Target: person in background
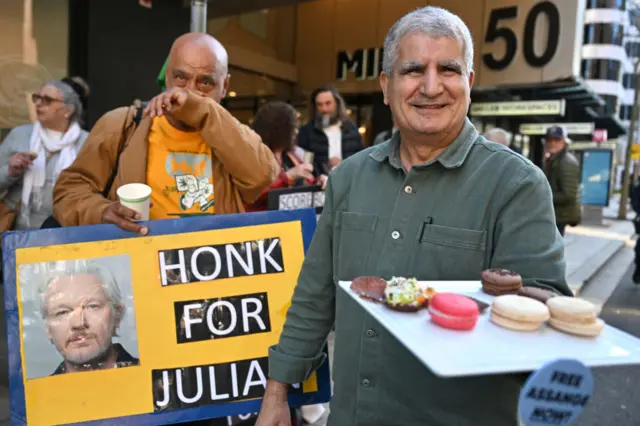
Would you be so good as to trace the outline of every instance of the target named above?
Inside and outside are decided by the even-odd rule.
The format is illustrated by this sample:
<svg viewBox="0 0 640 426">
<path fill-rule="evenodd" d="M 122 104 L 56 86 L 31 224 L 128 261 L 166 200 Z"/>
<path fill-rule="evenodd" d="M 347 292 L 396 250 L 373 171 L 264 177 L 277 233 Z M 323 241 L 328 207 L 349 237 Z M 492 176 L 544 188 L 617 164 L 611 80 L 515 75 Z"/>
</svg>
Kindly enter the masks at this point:
<svg viewBox="0 0 640 426">
<path fill-rule="evenodd" d="M 63 170 L 71 165 L 89 135 L 81 127 L 83 112 L 82 100 L 87 94 L 80 84 L 71 84 L 71 79 L 46 82 L 38 93 L 31 95 L 36 109 L 37 122 L 17 127 L 10 132 L 0 146 L 0 196 L 5 218 L 0 217 L 0 223 L 6 223 L 0 231 L 12 229 L 21 230 L 29 230 L 40 229 L 41 225 L 53 212 L 53 194 L 54 186 Z M 8 217 L 15 215 L 14 220 Z"/>
<path fill-rule="evenodd" d="M 355 124 L 347 118 L 345 102 L 333 86 L 324 86 L 315 90 L 310 97 L 310 121 L 300 129 L 298 137 L 298 146 L 314 154 L 314 172 L 316 176 L 327 174 L 345 159 L 363 149 L 363 142 L 360 134 Z"/>
<path fill-rule="evenodd" d="M 490 141 L 498 143 L 509 148 L 518 154 L 522 154 L 521 150 L 510 143 L 510 138 L 508 132 L 501 128 L 496 127 L 490 130 L 485 133 L 485 138 Z"/>
<path fill-rule="evenodd" d="M 313 172 L 313 166 L 297 156 L 294 151 L 296 138 L 298 131 L 296 124 L 296 111 L 291 105 L 277 100 L 263 105 L 257 112 L 253 120 L 252 127 L 261 138 L 264 143 L 271 149 L 277 162 L 280 166 L 280 174 L 272 184 L 267 187 L 253 204 L 245 206 L 248 212 L 261 211 L 267 210 L 268 194 L 270 190 L 290 187 L 298 185 L 311 184 L 320 184 L 324 190 L 328 175 L 321 175 L 315 179 Z"/>
<path fill-rule="evenodd" d="M 88 130 L 86 126 L 88 99 L 90 92 L 90 86 L 80 77 L 74 76 L 72 77 L 66 77 L 61 80 L 73 88 L 79 95 L 83 113 L 80 118 L 80 125 L 84 130 Z"/>
<path fill-rule="evenodd" d="M 54 200 L 54 216 L 62 226 L 69 226 L 110 223 L 145 236 L 149 228 L 133 221 L 140 215 L 118 203 L 117 188 L 128 183 L 147 183 L 152 189 L 150 219 L 155 220 L 197 215 L 242 213 L 245 205 L 253 203 L 262 192 L 277 176 L 279 169 L 273 155 L 254 131 L 238 122 L 220 103 L 229 85 L 227 50 L 214 38 L 204 33 L 187 33 L 177 38 L 171 49 L 166 71 L 166 82 L 168 90 L 152 99 L 147 105 L 139 125 L 132 124 L 135 107 L 119 108 L 105 114 L 92 129 L 87 145 L 79 154 L 73 165 L 62 173 L 55 189 Z M 107 197 L 102 195 L 112 175 L 115 179 Z"/>
<path fill-rule="evenodd" d="M 565 128 L 561 126 L 552 126 L 547 129 L 545 140 L 545 173 L 551 187 L 557 227 L 563 237 L 567 225 L 576 226 L 581 222 L 581 207 L 579 191 L 580 183 L 580 166 L 574 155 L 568 151 L 567 133 Z"/>
</svg>

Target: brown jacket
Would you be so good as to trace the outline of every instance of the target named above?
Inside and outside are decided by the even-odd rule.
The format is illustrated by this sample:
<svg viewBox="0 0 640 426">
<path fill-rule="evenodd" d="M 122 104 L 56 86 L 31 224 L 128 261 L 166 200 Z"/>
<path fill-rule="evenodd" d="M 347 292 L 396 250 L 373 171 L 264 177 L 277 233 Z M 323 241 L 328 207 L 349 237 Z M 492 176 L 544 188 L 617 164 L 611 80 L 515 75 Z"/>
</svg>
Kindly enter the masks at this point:
<svg viewBox="0 0 640 426">
<path fill-rule="evenodd" d="M 103 212 L 112 203 L 118 200 L 116 189 L 127 183 L 146 182 L 148 135 L 153 120 L 146 116 L 134 130 L 133 121 L 134 107 L 122 107 L 106 113 L 95 125 L 73 164 L 61 173 L 54 190 L 54 216 L 62 226 L 76 226 L 102 223 Z M 260 194 L 278 175 L 279 168 L 271 151 L 254 131 L 238 122 L 229 112 L 213 100 L 190 93 L 186 102 L 180 109 L 172 112 L 175 118 L 197 129 L 212 150 L 212 170 L 215 195 L 215 214 L 226 214 L 245 212 L 243 203 L 253 203 Z M 108 199 L 103 198 L 102 194 L 115 166 L 119 144 L 125 138 L 125 145 L 120 157 L 117 175 L 111 188 Z"/>
</svg>

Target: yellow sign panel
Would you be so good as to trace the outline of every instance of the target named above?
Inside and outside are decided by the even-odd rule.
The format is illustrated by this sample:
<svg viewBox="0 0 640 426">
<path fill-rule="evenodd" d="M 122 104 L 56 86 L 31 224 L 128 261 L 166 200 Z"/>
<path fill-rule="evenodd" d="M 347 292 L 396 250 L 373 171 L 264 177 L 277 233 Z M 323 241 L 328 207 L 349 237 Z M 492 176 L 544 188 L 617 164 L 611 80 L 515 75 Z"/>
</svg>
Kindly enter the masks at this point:
<svg viewBox="0 0 640 426">
<path fill-rule="evenodd" d="M 246 227 L 147 237 L 16 249 L 17 278 L 16 283 L 20 330 L 20 349 L 28 425 L 65 424 L 128 416 L 260 398 L 266 385 L 268 347 L 277 343 L 304 257 L 301 222 L 295 221 Z M 319 389 L 315 374 L 298 389 L 305 393 Z"/>
<path fill-rule="evenodd" d="M 631 151 L 632 159 L 635 160 L 640 160 L 640 144 L 633 144 L 631 147 Z"/>
</svg>

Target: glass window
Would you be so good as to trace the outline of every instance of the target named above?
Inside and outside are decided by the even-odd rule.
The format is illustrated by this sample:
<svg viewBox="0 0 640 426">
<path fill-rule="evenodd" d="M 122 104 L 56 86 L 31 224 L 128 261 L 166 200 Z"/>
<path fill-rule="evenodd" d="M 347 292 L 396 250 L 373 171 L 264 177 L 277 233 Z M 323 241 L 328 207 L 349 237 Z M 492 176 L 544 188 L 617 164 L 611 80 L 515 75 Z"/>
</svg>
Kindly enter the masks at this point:
<svg viewBox="0 0 640 426">
<path fill-rule="evenodd" d="M 621 105 L 620 108 L 619 116 L 621 120 L 630 120 L 631 114 L 633 107 L 630 105 Z"/>
<path fill-rule="evenodd" d="M 633 57 L 635 58 L 640 57 L 640 42 L 627 42 L 625 45 L 625 49 L 628 56 Z"/>
<path fill-rule="evenodd" d="M 593 24 L 589 24 L 585 25 L 583 44 L 609 44 L 622 46 L 623 34 L 623 26 L 618 24 L 604 23 L 597 23 Z"/>
<path fill-rule="evenodd" d="M 586 59 L 582 61 L 581 72 L 581 76 L 586 79 L 591 79 L 620 81 L 621 65 L 619 61 L 607 59 Z"/>
<path fill-rule="evenodd" d="M 605 104 L 604 106 L 598 108 L 597 111 L 601 116 L 610 116 L 616 114 L 617 107 L 618 103 L 618 97 L 611 95 L 599 95 L 604 100 Z"/>
<path fill-rule="evenodd" d="M 587 0 L 587 9 L 601 8 L 614 9 L 626 10 L 626 0 Z"/>
<path fill-rule="evenodd" d="M 636 76 L 633 74 L 624 73 L 623 78 L 623 85 L 625 89 L 635 89 L 637 80 Z"/>
</svg>

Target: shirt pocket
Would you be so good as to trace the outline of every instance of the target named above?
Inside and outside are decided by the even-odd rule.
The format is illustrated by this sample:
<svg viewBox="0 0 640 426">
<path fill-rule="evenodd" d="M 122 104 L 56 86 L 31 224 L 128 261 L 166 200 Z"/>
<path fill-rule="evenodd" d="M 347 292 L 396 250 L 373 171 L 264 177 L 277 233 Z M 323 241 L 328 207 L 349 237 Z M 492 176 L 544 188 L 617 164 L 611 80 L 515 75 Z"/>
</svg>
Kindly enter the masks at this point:
<svg viewBox="0 0 640 426">
<path fill-rule="evenodd" d="M 336 238 L 337 246 L 337 256 L 334 260 L 338 263 L 334 269 L 336 271 L 338 280 L 351 280 L 364 274 L 373 243 L 376 227 L 378 223 L 378 216 L 358 213 L 346 212 L 341 212 L 338 216 L 337 230 L 338 238 Z"/>
<path fill-rule="evenodd" d="M 419 258 L 414 260 L 419 264 L 428 265 L 429 270 L 425 271 L 426 276 L 441 280 L 479 280 L 484 266 L 486 249 L 487 231 L 474 230 L 437 225 L 427 224 L 420 237 L 420 243 Z"/>
</svg>

